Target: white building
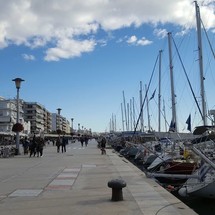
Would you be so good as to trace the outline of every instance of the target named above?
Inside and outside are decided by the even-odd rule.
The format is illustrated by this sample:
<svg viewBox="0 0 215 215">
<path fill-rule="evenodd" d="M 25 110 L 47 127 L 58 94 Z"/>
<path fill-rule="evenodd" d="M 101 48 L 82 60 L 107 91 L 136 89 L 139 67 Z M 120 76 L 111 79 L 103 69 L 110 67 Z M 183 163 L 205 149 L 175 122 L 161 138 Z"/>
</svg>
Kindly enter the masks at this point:
<svg viewBox="0 0 215 215">
<path fill-rule="evenodd" d="M 62 116 L 58 113 L 52 113 L 52 130 L 54 131 L 61 130 L 61 131 L 66 133 L 69 134 L 70 132 L 70 126 L 69 122 L 66 118 Z"/>
<path fill-rule="evenodd" d="M 5 99 L 1 97 L 0 100 L 0 132 L 12 132 L 12 128 L 13 126 L 17 121 L 17 104 L 16 99 Z M 26 134 L 30 133 L 30 126 L 29 122 L 25 122 L 23 116 L 24 113 L 23 108 L 23 102 L 24 101 L 20 100 L 19 105 L 19 123 L 20 123 L 24 126 L 24 130 L 25 131 L 21 132 Z"/>
</svg>

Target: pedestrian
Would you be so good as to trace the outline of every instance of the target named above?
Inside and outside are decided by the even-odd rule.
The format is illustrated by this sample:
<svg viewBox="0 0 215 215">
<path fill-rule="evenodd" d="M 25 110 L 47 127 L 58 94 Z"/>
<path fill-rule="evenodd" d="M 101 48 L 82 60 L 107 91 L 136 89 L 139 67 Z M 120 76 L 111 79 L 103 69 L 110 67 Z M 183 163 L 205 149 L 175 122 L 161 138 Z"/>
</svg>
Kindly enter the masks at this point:
<svg viewBox="0 0 215 215">
<path fill-rule="evenodd" d="M 63 136 L 62 141 L 62 153 L 66 152 L 66 148 L 67 140 L 65 137 L 66 136 Z"/>
<path fill-rule="evenodd" d="M 83 148 L 84 140 L 83 134 L 80 138 L 81 145 Z"/>
<path fill-rule="evenodd" d="M 85 145 L 87 148 L 89 138 L 88 137 L 86 134 L 84 138 Z"/>
<path fill-rule="evenodd" d="M 60 136 L 59 136 L 56 141 L 57 151 L 58 154 L 60 151 L 61 141 Z"/>
<path fill-rule="evenodd" d="M 29 146 L 29 142 L 26 136 L 23 143 L 23 147 L 24 155 L 28 154 Z"/>
<path fill-rule="evenodd" d="M 36 147 L 37 157 L 42 157 L 43 155 L 43 149 L 45 144 L 44 143 L 44 142 L 43 138 L 39 137 L 36 139 Z"/>
<path fill-rule="evenodd" d="M 105 150 L 106 146 L 106 141 L 105 137 L 102 137 L 100 144 L 101 148 L 101 152 L 102 156 L 104 154 L 106 154 L 106 148 Z"/>
<path fill-rule="evenodd" d="M 34 158 L 36 154 L 36 137 L 34 134 L 32 141 L 30 141 L 29 147 L 30 153 L 29 157 L 31 157 L 33 154 Z"/>
</svg>

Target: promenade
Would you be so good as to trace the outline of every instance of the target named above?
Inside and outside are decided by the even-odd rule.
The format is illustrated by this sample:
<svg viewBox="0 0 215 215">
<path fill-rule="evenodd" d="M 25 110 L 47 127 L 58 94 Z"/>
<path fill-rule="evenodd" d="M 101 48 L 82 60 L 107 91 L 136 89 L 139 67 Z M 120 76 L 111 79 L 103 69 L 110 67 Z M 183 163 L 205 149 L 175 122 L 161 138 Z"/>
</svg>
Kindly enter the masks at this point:
<svg viewBox="0 0 215 215">
<path fill-rule="evenodd" d="M 67 145 L 67 153 L 57 153 L 56 146 L 48 145 L 44 148 L 44 157 L 30 157 L 22 155 L 11 158 L 0 158 L 0 214 L 3 215 L 96 215 L 186 215 L 195 215 L 195 213 L 167 191 L 150 179 L 146 178 L 144 173 L 124 158 L 119 156 L 111 149 L 107 149 L 107 155 L 101 155 L 95 140 L 91 140 L 87 147 L 81 148 L 80 142 L 77 142 Z M 107 185 L 108 181 L 116 178 L 124 180 L 127 185 L 123 190 L 124 201 L 111 202 L 111 189 Z"/>
</svg>

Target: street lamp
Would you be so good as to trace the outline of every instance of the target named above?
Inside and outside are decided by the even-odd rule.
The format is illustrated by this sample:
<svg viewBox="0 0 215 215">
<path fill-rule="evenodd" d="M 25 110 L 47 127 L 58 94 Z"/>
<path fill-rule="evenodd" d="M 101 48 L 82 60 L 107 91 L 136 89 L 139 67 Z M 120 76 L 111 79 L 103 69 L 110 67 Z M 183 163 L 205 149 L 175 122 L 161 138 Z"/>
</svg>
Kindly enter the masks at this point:
<svg viewBox="0 0 215 215">
<path fill-rule="evenodd" d="M 60 115 L 62 109 L 61 108 L 57 108 L 58 114 Z"/>
<path fill-rule="evenodd" d="M 62 109 L 60 108 L 55 109 L 58 111 L 56 117 L 56 131 L 60 133 L 61 132 L 60 119 L 60 114 Z"/>
<path fill-rule="evenodd" d="M 71 118 L 71 130 L 73 133 L 73 124 L 74 118 Z"/>
<path fill-rule="evenodd" d="M 17 116 L 16 123 L 19 123 L 19 91 L 21 84 L 22 80 L 23 82 L 24 80 L 20 78 L 14 78 L 16 79 L 11 80 L 15 82 L 15 84 L 17 91 L 17 100 L 16 98 L 17 104 Z M 20 140 L 19 131 L 17 131 L 16 134 L 16 152 L 18 156 L 20 154 L 19 145 Z"/>
</svg>

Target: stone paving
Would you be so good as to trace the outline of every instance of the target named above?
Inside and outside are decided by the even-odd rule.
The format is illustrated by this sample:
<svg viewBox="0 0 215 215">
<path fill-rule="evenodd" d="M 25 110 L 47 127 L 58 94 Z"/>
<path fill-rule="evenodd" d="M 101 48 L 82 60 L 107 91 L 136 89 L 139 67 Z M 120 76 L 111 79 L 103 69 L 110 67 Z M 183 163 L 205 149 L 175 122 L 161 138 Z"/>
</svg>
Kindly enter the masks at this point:
<svg viewBox="0 0 215 215">
<path fill-rule="evenodd" d="M 0 159 L 0 214 L 3 215 L 63 215 L 71 214 L 78 215 L 135 215 L 168 215 L 172 214 L 177 215 L 195 215 L 194 212 L 167 191 L 150 179 L 146 178 L 145 174 L 132 164 L 116 153 L 111 149 L 107 149 L 107 155 L 101 155 L 100 151 L 97 147 L 96 141 L 90 141 L 87 147 L 80 147 L 80 143 L 76 142 L 68 145 L 66 153 L 56 153 L 56 147 L 49 145 L 44 149 L 44 156 L 40 158 L 34 157 L 30 158 L 25 155 L 16 156 L 13 158 L 8 158 Z M 111 190 L 107 185 L 108 181 L 113 179 L 124 179 L 127 185 L 123 190 L 123 201 L 115 202 L 111 201 Z"/>
</svg>

